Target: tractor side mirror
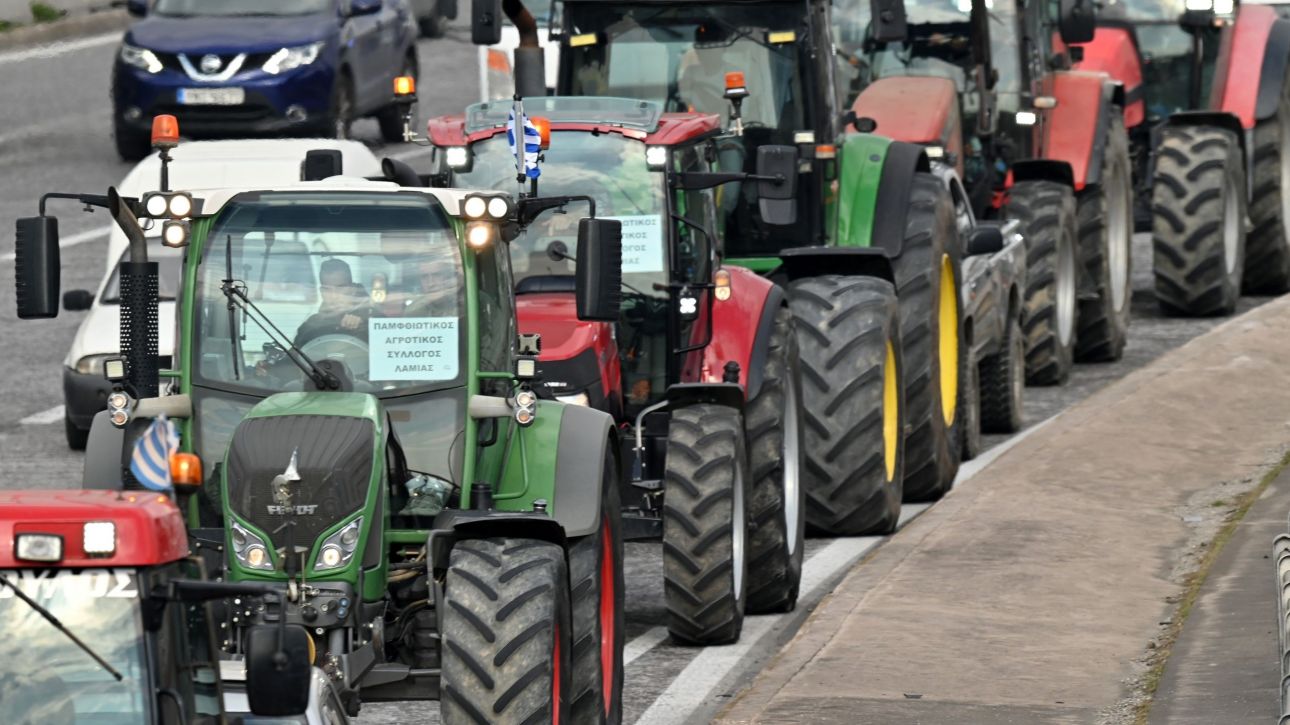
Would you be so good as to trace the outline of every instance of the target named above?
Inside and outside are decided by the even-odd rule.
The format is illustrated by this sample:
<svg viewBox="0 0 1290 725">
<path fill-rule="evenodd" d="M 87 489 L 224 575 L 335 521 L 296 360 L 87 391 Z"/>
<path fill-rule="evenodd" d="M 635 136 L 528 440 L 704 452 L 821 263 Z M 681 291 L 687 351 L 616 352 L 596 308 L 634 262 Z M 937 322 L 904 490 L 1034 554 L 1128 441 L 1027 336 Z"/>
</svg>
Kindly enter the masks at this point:
<svg viewBox="0 0 1290 725">
<path fill-rule="evenodd" d="M 287 717 L 303 714 L 308 710 L 311 673 L 309 657 L 309 634 L 300 625 L 289 625 L 281 629 L 276 625 L 256 625 L 248 630 L 246 643 L 247 695 L 250 708 L 255 715 L 270 717 Z M 285 655 L 285 661 L 278 661 L 281 634 L 281 654 Z"/>
<path fill-rule="evenodd" d="M 127 0 L 126 5 L 126 9 L 128 14 L 134 17 L 142 17 L 146 16 L 148 8 L 148 0 Z"/>
<path fill-rule="evenodd" d="M 15 263 L 15 289 L 18 318 L 23 319 L 55 318 L 59 310 L 60 276 L 60 257 L 58 223 L 55 217 L 39 216 L 19 219 L 16 224 Z"/>
<path fill-rule="evenodd" d="M 495 45 L 501 41 L 503 14 L 501 0 L 472 0 L 471 17 L 471 33 L 472 43 L 479 45 Z"/>
<path fill-rule="evenodd" d="M 576 296 L 577 316 L 579 320 L 613 322 L 618 320 L 621 301 L 622 275 L 622 242 L 621 221 L 583 217 L 579 222 L 576 258 Z"/>
<path fill-rule="evenodd" d="M 66 292 L 62 295 L 63 309 L 70 311 L 85 311 L 91 308 L 94 298 L 92 293 L 87 290 L 79 289 Z"/>
<path fill-rule="evenodd" d="M 902 42 L 908 38 L 908 27 L 903 0 L 870 0 L 872 20 L 870 34 L 872 40 L 879 43 Z"/>
<path fill-rule="evenodd" d="M 795 224 L 797 220 L 797 151 L 795 147 L 786 145 L 765 145 L 758 148 L 757 165 L 758 184 L 759 212 L 764 222 L 771 225 L 784 226 Z"/>
<path fill-rule="evenodd" d="M 973 256 L 997 253 L 1004 248 L 1004 237 L 1001 228 L 991 225 L 976 226 L 970 234 L 966 248 L 966 256 Z"/>
<path fill-rule="evenodd" d="M 350 5 L 350 15 L 353 17 L 376 14 L 382 9 L 382 0 L 351 0 Z"/>
<path fill-rule="evenodd" d="M 1089 43 L 1094 39 L 1096 21 L 1092 3 L 1087 0 L 1060 0 L 1059 34 L 1062 41 L 1067 44 Z"/>
</svg>

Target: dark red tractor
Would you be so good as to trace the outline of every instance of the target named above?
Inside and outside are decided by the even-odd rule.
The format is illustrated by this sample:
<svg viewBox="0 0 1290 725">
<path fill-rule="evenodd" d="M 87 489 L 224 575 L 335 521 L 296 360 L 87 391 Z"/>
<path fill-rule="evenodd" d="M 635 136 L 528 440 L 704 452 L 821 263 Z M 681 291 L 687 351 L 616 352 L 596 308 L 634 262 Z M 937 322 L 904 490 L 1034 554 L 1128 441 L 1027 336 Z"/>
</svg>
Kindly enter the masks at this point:
<svg viewBox="0 0 1290 725">
<path fill-rule="evenodd" d="M 662 538 L 669 628 L 675 640 L 699 645 L 737 640 L 744 612 L 788 611 L 794 607 L 800 581 L 804 533 L 798 357 L 791 315 L 783 288 L 747 269 L 721 264 L 722 185 L 730 180 L 775 185 L 796 172 L 792 166 L 758 176 L 714 172 L 722 129 L 718 115 L 662 112 L 661 104 L 617 98 L 533 97 L 524 100 L 525 110 L 550 129 L 539 180 L 520 188 L 533 199 L 552 198 L 552 206 L 510 244 L 520 332 L 541 334 L 540 376 L 546 395 L 607 410 L 620 421 L 625 440 L 624 539 Z M 437 161 L 453 185 L 510 190 L 517 188 L 516 163 L 505 132 L 512 101 L 473 105 L 464 115 L 432 119 L 428 126 Z M 623 236 L 623 313 L 617 324 L 578 322 L 574 287 L 576 215 L 564 210 L 591 201 L 596 218 L 619 220 Z"/>
<path fill-rule="evenodd" d="M 1234 0 L 1188 0 L 1184 3 L 1159 0 L 1105 2 L 1098 10 L 1098 26 L 1092 42 L 1082 45 L 1080 68 L 1103 70 L 1121 80 L 1126 90 L 1125 123 L 1134 139 L 1140 227 L 1152 230 L 1155 290 L 1160 305 L 1168 314 L 1219 315 L 1234 311 L 1241 292 L 1281 293 L 1290 289 L 1290 158 L 1283 151 L 1290 140 L 1290 85 L 1285 76 L 1290 55 L 1290 23 L 1269 5 L 1237 5 Z"/>
</svg>

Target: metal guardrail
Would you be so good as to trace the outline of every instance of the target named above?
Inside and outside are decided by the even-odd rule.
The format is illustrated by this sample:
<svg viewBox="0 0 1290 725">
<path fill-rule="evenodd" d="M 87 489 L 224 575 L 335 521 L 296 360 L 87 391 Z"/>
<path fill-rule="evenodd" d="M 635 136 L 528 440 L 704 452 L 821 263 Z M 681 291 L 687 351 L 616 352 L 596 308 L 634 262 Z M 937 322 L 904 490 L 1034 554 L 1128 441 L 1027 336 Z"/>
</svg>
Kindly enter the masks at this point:
<svg viewBox="0 0 1290 725">
<path fill-rule="evenodd" d="M 1276 568 L 1276 576 L 1280 665 L 1280 717 L 1277 725 L 1290 725 L 1290 658 L 1290 534 L 1281 534 L 1274 540 L 1272 550 Z"/>
</svg>

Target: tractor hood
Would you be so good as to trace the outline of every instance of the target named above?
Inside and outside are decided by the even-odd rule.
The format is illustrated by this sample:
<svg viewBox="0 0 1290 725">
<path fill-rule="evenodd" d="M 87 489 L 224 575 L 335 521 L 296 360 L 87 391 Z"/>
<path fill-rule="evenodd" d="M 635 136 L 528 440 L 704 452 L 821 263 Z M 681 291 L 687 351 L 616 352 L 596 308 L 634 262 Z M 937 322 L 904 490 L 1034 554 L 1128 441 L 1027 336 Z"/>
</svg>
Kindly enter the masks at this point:
<svg viewBox="0 0 1290 725">
<path fill-rule="evenodd" d="M 586 350 L 595 348 L 599 340 L 612 334 L 611 323 L 581 321 L 577 319 L 575 296 L 569 293 L 534 293 L 516 296 L 518 327 L 522 334 L 541 334 L 542 342 L 541 362 L 571 359 Z"/>
</svg>

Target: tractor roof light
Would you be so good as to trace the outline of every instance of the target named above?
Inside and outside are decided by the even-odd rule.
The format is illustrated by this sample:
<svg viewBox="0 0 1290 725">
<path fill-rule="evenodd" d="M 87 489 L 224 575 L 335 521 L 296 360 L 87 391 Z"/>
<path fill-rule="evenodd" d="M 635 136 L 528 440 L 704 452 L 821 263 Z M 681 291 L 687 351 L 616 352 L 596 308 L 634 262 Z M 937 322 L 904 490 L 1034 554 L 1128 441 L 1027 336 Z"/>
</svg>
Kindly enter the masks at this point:
<svg viewBox="0 0 1290 725">
<path fill-rule="evenodd" d="M 173 148 L 179 144 L 179 129 L 176 117 L 168 114 L 161 114 L 153 118 L 151 137 L 152 148 L 167 149 Z"/>
<path fill-rule="evenodd" d="M 485 221 L 475 221 L 468 224 L 466 230 L 466 241 L 468 246 L 477 251 L 487 248 L 497 236 L 497 228 L 495 224 Z"/>
<path fill-rule="evenodd" d="M 546 150 L 550 148 L 551 138 L 551 122 L 547 117 L 533 116 L 528 119 L 534 126 L 538 130 L 541 150 Z"/>
<path fill-rule="evenodd" d="M 448 167 L 454 170 L 466 170 L 470 165 L 470 155 L 468 147 L 459 146 L 445 147 L 445 160 Z"/>
<path fill-rule="evenodd" d="M 499 222 L 507 219 L 513 214 L 513 205 L 509 195 L 501 194 L 471 194 L 464 199 L 461 206 L 461 214 L 471 221 L 488 221 Z"/>
<path fill-rule="evenodd" d="M 724 77 L 725 85 L 724 97 L 730 100 L 746 98 L 750 94 L 746 85 L 744 72 L 739 71 L 732 71 L 726 73 Z"/>
<path fill-rule="evenodd" d="M 1018 111 L 1015 115 L 1015 121 L 1018 126 L 1032 126 L 1036 124 L 1038 119 L 1037 114 L 1031 111 Z"/>
<path fill-rule="evenodd" d="M 646 149 L 645 158 L 647 166 L 650 170 L 662 170 L 667 166 L 668 150 L 666 146 L 648 146 Z"/>
<path fill-rule="evenodd" d="M 188 221 L 184 220 L 166 220 L 163 225 L 162 236 L 161 241 L 164 246 L 172 248 L 180 248 L 188 245 L 190 236 L 190 225 Z"/>
<path fill-rule="evenodd" d="M 416 100 L 416 78 L 405 75 L 394 78 L 393 85 L 393 91 L 396 102 L 411 102 Z"/>
<path fill-rule="evenodd" d="M 142 202 L 143 211 L 147 218 L 160 219 L 168 218 L 173 219 L 185 219 L 193 215 L 200 203 L 186 192 L 152 192 L 144 195 Z"/>
<path fill-rule="evenodd" d="M 188 452 L 176 452 L 170 456 L 169 464 L 172 483 L 178 489 L 195 489 L 201 487 L 203 480 L 203 474 L 201 460 L 196 454 Z"/>
<path fill-rule="evenodd" d="M 516 359 L 516 371 L 515 378 L 522 380 L 529 380 L 536 377 L 536 368 L 537 360 L 535 357 L 523 356 Z"/>
<path fill-rule="evenodd" d="M 88 522 L 83 525 L 83 549 L 87 556 L 105 557 L 114 554 L 116 550 L 116 528 L 114 522 L 101 521 L 97 522 Z"/>
<path fill-rule="evenodd" d="M 17 533 L 15 537 L 14 545 L 15 557 L 21 560 L 35 562 L 46 562 L 51 563 L 61 561 L 63 557 L 63 539 L 60 535 L 32 533 Z"/>
</svg>

